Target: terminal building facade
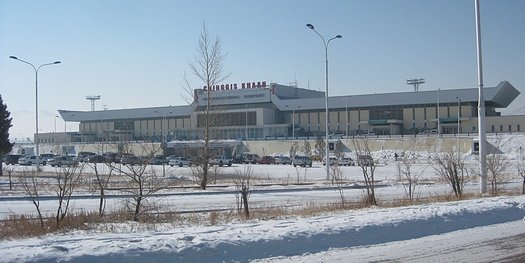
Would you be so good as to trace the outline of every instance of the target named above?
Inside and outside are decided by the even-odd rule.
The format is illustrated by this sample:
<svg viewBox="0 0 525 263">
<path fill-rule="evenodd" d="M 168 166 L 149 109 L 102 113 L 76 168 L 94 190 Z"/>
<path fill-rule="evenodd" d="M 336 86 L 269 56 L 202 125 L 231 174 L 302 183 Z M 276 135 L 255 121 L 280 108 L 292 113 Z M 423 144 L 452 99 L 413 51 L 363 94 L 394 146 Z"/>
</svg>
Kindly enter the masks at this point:
<svg viewBox="0 0 525 263">
<path fill-rule="evenodd" d="M 358 95 L 336 96 L 328 98 L 329 118 L 325 119 L 325 93 L 317 91 L 272 83 L 261 82 L 218 85 L 209 89 L 205 87 L 194 90 L 194 101 L 189 105 L 93 111 L 58 110 L 64 121 L 79 123 L 79 132 L 63 135 L 39 134 L 41 143 L 60 142 L 64 140 L 74 142 L 148 141 L 161 142 L 177 140 L 196 140 L 204 138 L 206 116 L 209 116 L 210 139 L 227 139 L 260 140 L 278 138 L 305 137 L 324 137 L 326 120 L 328 121 L 329 133 L 344 136 L 352 136 L 364 134 L 385 135 L 405 135 L 439 131 L 443 134 L 466 133 L 478 133 L 477 111 L 478 89 L 473 88 Z M 522 132 L 525 128 L 525 116 L 501 116 L 497 109 L 506 108 L 521 93 L 508 82 L 503 81 L 495 87 L 484 87 L 486 114 L 486 132 Z"/>
</svg>

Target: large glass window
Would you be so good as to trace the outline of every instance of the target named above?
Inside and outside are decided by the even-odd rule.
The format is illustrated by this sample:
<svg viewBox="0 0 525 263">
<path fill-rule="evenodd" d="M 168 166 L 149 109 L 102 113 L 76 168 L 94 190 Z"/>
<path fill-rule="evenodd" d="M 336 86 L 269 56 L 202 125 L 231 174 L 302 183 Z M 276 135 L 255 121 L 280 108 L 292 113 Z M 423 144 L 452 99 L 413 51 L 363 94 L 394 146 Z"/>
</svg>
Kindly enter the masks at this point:
<svg viewBox="0 0 525 263">
<path fill-rule="evenodd" d="M 114 127 L 115 125 L 115 130 L 124 130 L 122 131 L 134 130 L 134 122 L 132 121 L 115 121 Z"/>
<path fill-rule="evenodd" d="M 252 111 L 253 112 L 244 112 L 222 113 L 218 113 L 210 114 L 209 118 L 210 122 L 210 127 L 214 127 L 237 126 L 242 126 L 251 125 L 253 126 L 257 124 L 256 117 L 256 112 Z M 204 127 L 206 126 L 205 122 L 206 118 L 206 114 L 198 114 L 197 117 L 197 127 Z"/>
<path fill-rule="evenodd" d="M 401 108 L 376 108 L 374 109 L 370 109 L 369 112 L 370 116 L 369 117 L 370 120 L 394 119 L 396 119 L 403 120 L 403 109 Z"/>
</svg>

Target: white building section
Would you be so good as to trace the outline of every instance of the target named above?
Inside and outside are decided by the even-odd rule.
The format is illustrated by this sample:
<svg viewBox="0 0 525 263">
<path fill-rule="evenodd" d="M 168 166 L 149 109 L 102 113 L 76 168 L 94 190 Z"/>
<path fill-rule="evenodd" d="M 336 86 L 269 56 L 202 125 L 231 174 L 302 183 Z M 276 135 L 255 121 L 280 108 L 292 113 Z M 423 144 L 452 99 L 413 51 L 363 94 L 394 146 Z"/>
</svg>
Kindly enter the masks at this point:
<svg viewBox="0 0 525 263">
<path fill-rule="evenodd" d="M 271 83 L 267 85 L 265 81 L 236 84 L 217 85 L 209 90 L 205 88 L 194 90 L 194 103 L 189 105 L 95 111 L 82 111 L 58 110 L 66 122 L 79 122 L 79 132 L 70 136 L 68 140 L 85 142 L 135 140 L 153 141 L 196 140 L 203 138 L 204 124 L 203 120 L 206 112 L 207 101 L 210 100 L 212 120 L 211 139 L 220 139 L 255 140 L 276 138 L 307 137 L 324 137 L 326 121 L 325 117 L 324 92 Z M 352 136 L 365 134 L 386 135 L 434 134 L 477 133 L 477 119 L 478 91 L 476 87 L 462 89 L 446 89 L 423 91 L 329 97 L 329 112 L 328 125 L 330 134 Z M 506 108 L 520 93 L 508 81 L 503 81 L 495 87 L 484 87 L 487 123 L 484 129 L 488 132 L 519 132 L 525 130 L 525 116 L 501 116 L 497 109 Z M 41 134 L 40 140 L 47 141 L 52 135 Z"/>
</svg>

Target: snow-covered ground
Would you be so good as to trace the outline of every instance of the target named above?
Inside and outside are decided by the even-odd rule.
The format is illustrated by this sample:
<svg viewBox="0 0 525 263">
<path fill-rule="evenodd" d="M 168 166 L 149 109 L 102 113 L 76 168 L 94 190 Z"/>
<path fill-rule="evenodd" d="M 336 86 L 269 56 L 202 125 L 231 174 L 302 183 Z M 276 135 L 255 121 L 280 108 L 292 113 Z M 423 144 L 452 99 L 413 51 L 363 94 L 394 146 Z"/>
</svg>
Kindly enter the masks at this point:
<svg viewBox="0 0 525 263">
<path fill-rule="evenodd" d="M 58 261 L 81 262 L 245 262 L 253 260 L 282 262 L 354 262 L 373 261 L 377 258 L 387 259 L 398 258 L 429 248 L 436 256 L 443 253 L 440 249 L 447 247 L 441 244 L 446 238 L 435 235 L 450 233 L 458 246 L 476 238 L 487 240 L 525 234 L 525 196 L 504 197 L 386 209 L 373 208 L 354 211 L 342 212 L 306 218 L 294 217 L 264 221 L 248 221 L 244 223 L 220 225 L 177 228 L 158 226 L 157 231 L 127 231 L 132 223 L 121 225 L 121 233 L 109 233 L 76 231 L 72 233 L 47 235 L 43 237 L 4 241 L 0 245 L 1 262 L 53 262 Z M 469 251 L 459 251 L 460 257 L 455 260 L 461 262 L 475 262 L 492 261 L 495 257 L 471 255 Z M 488 256 L 511 256 L 523 252 L 518 245 L 518 251 L 494 251 Z M 492 230 L 474 232 L 464 230 L 471 228 L 488 226 Z M 422 243 L 416 240 L 423 237 L 427 238 Z M 525 240 L 521 239 L 518 244 L 522 245 Z"/>
<path fill-rule="evenodd" d="M 311 217 L 290 216 L 271 220 L 254 220 L 215 225 L 201 224 L 193 226 L 161 224 L 146 229 L 134 222 L 100 226 L 93 226 L 92 230 L 51 234 L 40 237 L 0 241 L 0 262 L 231 262 L 364 262 L 379 261 L 412 262 L 430 261 L 441 262 L 460 262 L 525 261 L 525 196 L 502 196 L 463 201 L 394 208 L 373 208 L 333 212 Z M 295 168 L 291 166 L 253 165 L 255 187 L 250 197 L 251 207 L 280 206 L 302 206 L 314 203 L 336 203 L 340 201 L 340 192 L 326 181 L 325 168 L 318 162 L 311 168 Z M 204 191 L 186 188 L 165 190 L 155 199 L 161 211 L 188 211 L 215 208 L 233 209 L 235 205 L 234 186 L 220 185 Z M 381 160 L 376 172 L 379 187 L 376 193 L 380 201 L 405 197 L 404 187 L 398 179 L 398 169 L 393 158 L 393 150 L 385 150 L 373 154 Z M 413 167 L 413 172 L 421 172 L 424 183 L 416 191 L 420 197 L 450 194 L 450 187 L 436 178 L 433 170 L 427 163 L 429 152 L 417 152 L 421 162 Z M 34 214 L 34 208 L 30 201 L 21 199 L 22 192 L 5 190 L 7 181 L 4 176 L 0 181 L 0 219 L 15 214 Z M 363 197 L 362 176 L 359 167 L 340 167 L 346 184 L 342 194 L 347 201 L 356 201 Z M 516 151 L 525 141 L 525 135 L 504 137 L 498 140 L 499 146 L 515 164 L 523 157 L 521 151 Z M 72 204 L 73 210 L 97 210 L 99 199 L 91 192 L 81 188 Z M 508 170 L 509 175 L 499 187 L 517 192 L 522 185 L 513 165 Z M 177 183 L 182 178 L 191 178 L 191 168 L 167 168 L 165 177 Z M 56 206 L 52 191 L 41 189 L 43 196 L 41 203 L 44 214 L 52 214 Z M 246 167 L 242 164 L 218 169 L 218 177 L 232 175 Z M 121 208 L 124 197 L 118 195 L 108 200 L 108 210 Z M 474 178 L 465 185 L 466 192 L 479 193 L 478 179 Z M 476 167 L 477 163 L 472 156 L 464 155 L 470 166 Z M 53 172 L 54 168 L 44 167 L 44 171 Z"/>
</svg>

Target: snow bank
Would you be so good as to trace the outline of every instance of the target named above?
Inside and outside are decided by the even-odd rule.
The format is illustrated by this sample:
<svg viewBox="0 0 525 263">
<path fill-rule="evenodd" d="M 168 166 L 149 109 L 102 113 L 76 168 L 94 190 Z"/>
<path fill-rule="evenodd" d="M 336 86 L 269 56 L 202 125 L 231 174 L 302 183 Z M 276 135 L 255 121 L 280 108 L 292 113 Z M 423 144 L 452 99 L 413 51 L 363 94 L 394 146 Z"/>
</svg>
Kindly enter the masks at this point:
<svg viewBox="0 0 525 263">
<path fill-rule="evenodd" d="M 288 256 L 325 251 L 331 248 L 341 248 L 375 244 L 416 238 L 480 226 L 484 226 L 524 219 L 525 213 L 525 196 L 491 198 L 445 203 L 386 209 L 368 209 L 307 218 L 290 218 L 267 221 L 251 221 L 241 224 L 233 224 L 204 227 L 199 226 L 151 232 L 131 233 L 126 234 L 79 232 L 19 240 L 4 241 L 0 244 L 1 262 L 53 262 L 60 261 L 83 262 L 244 262 L 249 260 L 280 256 Z"/>
</svg>

